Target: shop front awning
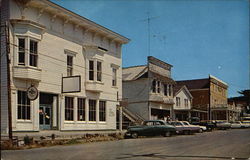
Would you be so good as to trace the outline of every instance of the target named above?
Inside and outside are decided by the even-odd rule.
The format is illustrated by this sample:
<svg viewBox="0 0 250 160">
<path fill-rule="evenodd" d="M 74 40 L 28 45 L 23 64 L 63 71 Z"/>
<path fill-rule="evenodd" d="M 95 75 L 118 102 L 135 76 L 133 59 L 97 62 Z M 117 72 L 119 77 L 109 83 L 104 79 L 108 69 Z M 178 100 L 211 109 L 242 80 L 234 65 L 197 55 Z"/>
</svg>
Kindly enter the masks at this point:
<svg viewBox="0 0 250 160">
<path fill-rule="evenodd" d="M 204 113 L 208 113 L 208 111 L 196 109 L 191 109 L 191 112 L 197 112 Z"/>
</svg>

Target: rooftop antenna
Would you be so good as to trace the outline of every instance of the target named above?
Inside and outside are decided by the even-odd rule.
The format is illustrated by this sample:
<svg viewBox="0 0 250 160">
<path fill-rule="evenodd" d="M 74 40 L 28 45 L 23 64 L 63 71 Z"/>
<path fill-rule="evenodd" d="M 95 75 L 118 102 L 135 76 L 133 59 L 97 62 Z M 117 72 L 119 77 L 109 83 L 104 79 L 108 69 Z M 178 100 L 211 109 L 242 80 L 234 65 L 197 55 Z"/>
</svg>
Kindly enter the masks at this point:
<svg viewBox="0 0 250 160">
<path fill-rule="evenodd" d="M 161 16 L 150 17 L 150 13 L 148 10 L 147 14 L 147 18 L 142 20 L 143 21 L 147 21 L 147 25 L 148 39 L 148 56 L 152 55 L 151 54 L 151 52 L 150 43 L 151 43 L 150 40 L 151 37 L 150 36 L 151 32 L 150 34 L 150 28 L 151 20 L 157 18 Z"/>
</svg>

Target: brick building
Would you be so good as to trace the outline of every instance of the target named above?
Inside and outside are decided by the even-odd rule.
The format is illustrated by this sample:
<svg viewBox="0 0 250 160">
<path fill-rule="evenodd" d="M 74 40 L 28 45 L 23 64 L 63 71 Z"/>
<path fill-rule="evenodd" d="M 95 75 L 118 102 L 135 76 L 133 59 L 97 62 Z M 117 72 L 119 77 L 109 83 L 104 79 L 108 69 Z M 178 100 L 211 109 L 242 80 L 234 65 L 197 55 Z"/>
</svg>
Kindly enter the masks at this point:
<svg viewBox="0 0 250 160">
<path fill-rule="evenodd" d="M 206 120 L 208 119 L 213 120 L 233 120 L 237 119 L 237 117 L 239 110 L 227 104 L 227 93 L 228 85 L 224 82 L 217 78 L 211 75 L 210 74 L 208 78 L 200 79 L 189 80 L 181 81 L 177 81 L 178 84 L 186 85 L 193 97 L 193 108 L 192 117 L 197 116 L 201 118 L 199 119 Z M 197 112 L 194 111 L 197 110 Z"/>
</svg>

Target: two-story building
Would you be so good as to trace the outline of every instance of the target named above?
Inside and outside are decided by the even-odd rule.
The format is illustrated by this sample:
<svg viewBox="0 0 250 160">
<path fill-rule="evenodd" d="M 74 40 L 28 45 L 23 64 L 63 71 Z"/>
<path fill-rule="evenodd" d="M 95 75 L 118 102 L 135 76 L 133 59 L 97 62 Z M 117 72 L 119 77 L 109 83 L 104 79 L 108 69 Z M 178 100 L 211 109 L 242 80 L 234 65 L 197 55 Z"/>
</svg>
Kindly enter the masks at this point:
<svg viewBox="0 0 250 160">
<path fill-rule="evenodd" d="M 185 85 L 178 85 L 178 82 L 174 87 L 174 119 L 177 120 L 185 121 L 191 118 L 192 101 L 193 97 Z"/>
<path fill-rule="evenodd" d="M 1 133 L 8 133 L 8 118 L 12 116 L 12 127 L 13 131 L 31 131 L 54 130 L 64 131 L 81 130 L 109 130 L 116 129 L 116 108 L 122 96 L 122 60 L 121 53 L 122 45 L 128 43 L 129 39 L 64 8 L 48 0 L 2 0 L 1 13 L 1 24 L 7 24 L 7 28 L 9 33 L 7 38 L 9 42 L 1 43 L 1 87 Z M 8 76 L 7 71 L 8 65 L 5 54 L 9 53 L 5 50 L 9 45 L 10 65 L 10 98 L 8 101 Z M 1 41 L 4 42 L 7 37 L 1 36 Z M 8 113 L 8 108 L 11 108 L 11 116 Z"/>
<path fill-rule="evenodd" d="M 171 71 L 172 65 L 171 65 L 156 58 L 149 55 L 147 65 L 128 67 L 123 69 L 123 98 L 127 100 L 128 106 L 126 107 L 129 111 L 138 115 L 146 120 L 158 119 L 162 119 L 173 118 L 173 109 L 174 101 L 173 86 L 175 82 L 171 77 Z"/>
<path fill-rule="evenodd" d="M 216 77 L 211 75 L 210 74 L 208 78 L 191 80 L 177 81 L 178 84 L 182 85 L 186 85 L 193 97 L 193 109 L 199 110 L 198 114 L 194 112 L 192 112 L 196 114 L 191 116 L 193 116 L 193 117 L 198 115 L 202 120 L 207 120 L 205 119 L 214 120 L 233 120 L 235 119 L 235 115 L 239 112 L 238 110 L 229 106 L 227 102 L 227 93 L 228 85 L 224 82 Z"/>
</svg>

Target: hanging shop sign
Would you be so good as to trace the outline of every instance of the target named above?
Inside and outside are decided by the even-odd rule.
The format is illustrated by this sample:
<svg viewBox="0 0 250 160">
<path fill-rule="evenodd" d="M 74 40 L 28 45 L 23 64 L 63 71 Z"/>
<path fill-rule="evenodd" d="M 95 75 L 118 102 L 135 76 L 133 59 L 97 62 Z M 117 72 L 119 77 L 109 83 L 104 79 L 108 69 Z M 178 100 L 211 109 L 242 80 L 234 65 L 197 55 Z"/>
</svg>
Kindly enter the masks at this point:
<svg viewBox="0 0 250 160">
<path fill-rule="evenodd" d="M 36 87 L 32 85 L 32 86 L 27 89 L 27 95 L 30 100 L 34 100 L 37 99 L 38 95 L 38 91 Z"/>
</svg>

